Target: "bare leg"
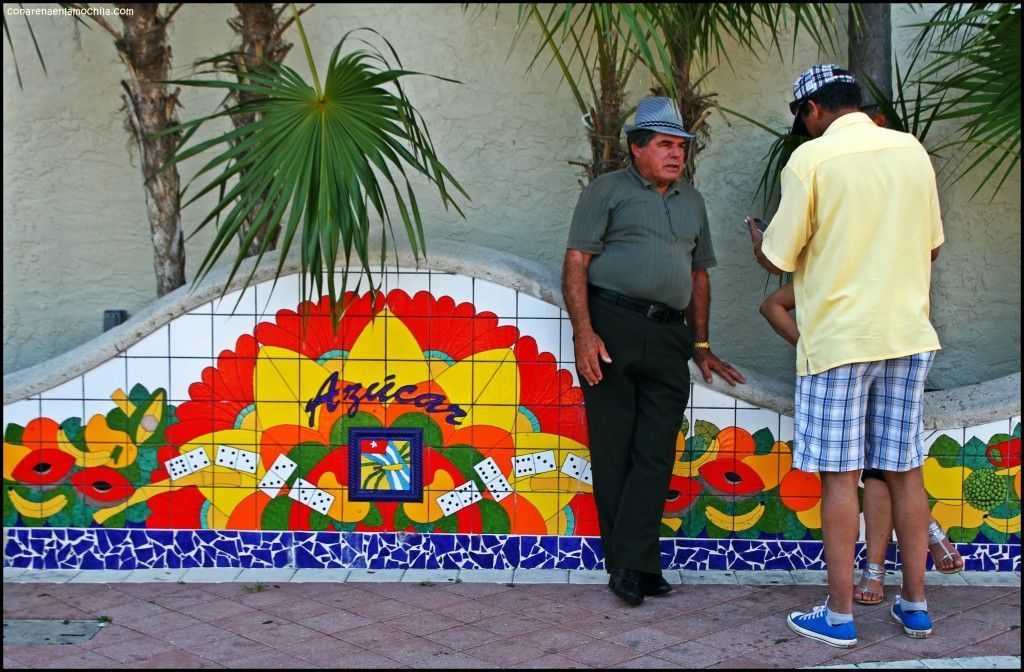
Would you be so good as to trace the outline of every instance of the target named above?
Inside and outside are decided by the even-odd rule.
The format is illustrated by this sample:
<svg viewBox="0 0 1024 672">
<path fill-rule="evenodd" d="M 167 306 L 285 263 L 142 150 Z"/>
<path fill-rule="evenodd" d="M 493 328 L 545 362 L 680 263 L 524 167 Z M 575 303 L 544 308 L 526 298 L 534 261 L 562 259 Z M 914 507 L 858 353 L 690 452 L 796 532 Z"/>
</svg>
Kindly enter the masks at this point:
<svg viewBox="0 0 1024 672">
<path fill-rule="evenodd" d="M 822 530 L 829 585 L 829 608 L 834 612 L 848 614 L 852 613 L 853 573 L 857 538 L 859 534 L 859 509 L 857 497 L 858 471 L 843 472 L 820 472 L 822 483 Z M 922 530 L 926 538 L 926 525 Z"/>
<path fill-rule="evenodd" d="M 887 551 L 892 538 L 893 527 L 892 516 L 892 507 L 890 493 L 884 480 L 869 477 L 864 479 L 863 511 L 865 520 L 866 567 L 873 565 L 884 567 Z M 854 600 L 864 604 L 876 604 L 884 598 L 884 589 L 880 576 L 865 569 L 854 593 Z"/>
<path fill-rule="evenodd" d="M 884 564 L 889 544 L 892 540 L 893 528 L 892 503 L 889 488 L 884 480 L 873 478 L 865 478 L 864 483 L 863 512 L 865 520 L 866 560 L 878 564 Z"/>
<path fill-rule="evenodd" d="M 886 479 L 890 490 L 896 534 L 901 555 L 903 578 L 902 596 L 906 601 L 917 602 L 925 600 L 924 575 L 928 550 L 928 527 L 931 520 L 927 497 L 923 484 L 922 470 L 918 468 L 905 472 L 886 471 Z"/>
</svg>

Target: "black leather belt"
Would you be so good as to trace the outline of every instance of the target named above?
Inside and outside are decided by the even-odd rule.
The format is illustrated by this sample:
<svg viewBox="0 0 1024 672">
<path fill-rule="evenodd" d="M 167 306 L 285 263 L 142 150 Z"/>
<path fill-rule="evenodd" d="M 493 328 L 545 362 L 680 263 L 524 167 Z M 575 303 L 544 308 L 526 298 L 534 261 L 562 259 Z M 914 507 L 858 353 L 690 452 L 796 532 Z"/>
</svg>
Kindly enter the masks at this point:
<svg viewBox="0 0 1024 672">
<path fill-rule="evenodd" d="M 685 321 L 685 313 L 665 306 L 637 300 L 603 288 L 592 285 L 588 285 L 589 294 L 596 296 L 644 315 L 648 319 L 656 322 L 670 324 L 681 323 Z"/>
</svg>

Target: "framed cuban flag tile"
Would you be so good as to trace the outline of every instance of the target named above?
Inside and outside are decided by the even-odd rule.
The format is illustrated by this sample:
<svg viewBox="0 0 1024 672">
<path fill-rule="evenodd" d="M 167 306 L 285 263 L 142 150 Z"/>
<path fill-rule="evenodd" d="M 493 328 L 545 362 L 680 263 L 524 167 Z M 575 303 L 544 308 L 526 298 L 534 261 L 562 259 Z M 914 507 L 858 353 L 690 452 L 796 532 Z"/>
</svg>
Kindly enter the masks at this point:
<svg viewBox="0 0 1024 672">
<path fill-rule="evenodd" d="M 356 501 L 418 502 L 422 499 L 423 483 L 423 428 L 351 427 L 348 436 L 349 458 L 348 470 L 349 482 L 349 500 Z"/>
</svg>

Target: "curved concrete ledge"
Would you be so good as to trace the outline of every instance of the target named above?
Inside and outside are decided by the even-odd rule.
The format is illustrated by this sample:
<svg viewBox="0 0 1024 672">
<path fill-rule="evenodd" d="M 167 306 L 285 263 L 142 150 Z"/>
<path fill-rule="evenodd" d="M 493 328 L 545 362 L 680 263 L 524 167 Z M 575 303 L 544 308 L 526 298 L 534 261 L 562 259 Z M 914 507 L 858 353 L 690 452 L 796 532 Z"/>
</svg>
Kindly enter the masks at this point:
<svg viewBox="0 0 1024 672">
<path fill-rule="evenodd" d="M 228 268 L 216 269 L 196 288 L 183 287 L 152 303 L 123 324 L 58 357 L 4 376 L 3 404 L 9 404 L 52 388 L 88 371 L 124 351 L 174 318 L 242 287 L 244 279 L 252 272 L 252 282 L 257 283 L 274 278 L 278 257 L 268 257 L 257 267 L 252 259 L 243 263 L 234 279 L 228 284 Z M 386 268 L 415 268 L 454 273 L 487 280 L 519 291 L 556 306 L 563 307 L 559 275 L 548 267 L 504 252 L 457 242 L 431 241 L 428 257 L 417 262 L 408 250 L 399 250 L 395 259 L 388 260 Z M 991 381 L 926 394 L 925 425 L 928 429 L 963 427 L 1020 415 L 1021 373 L 1017 372 Z M 747 380 L 747 384 L 734 387 L 717 380 L 706 386 L 755 406 L 793 416 L 793 386 L 753 370 L 737 367 Z M 298 258 L 287 258 L 282 268 L 282 276 L 299 272 L 301 267 Z M 690 362 L 692 380 L 703 382 L 698 369 Z"/>
</svg>

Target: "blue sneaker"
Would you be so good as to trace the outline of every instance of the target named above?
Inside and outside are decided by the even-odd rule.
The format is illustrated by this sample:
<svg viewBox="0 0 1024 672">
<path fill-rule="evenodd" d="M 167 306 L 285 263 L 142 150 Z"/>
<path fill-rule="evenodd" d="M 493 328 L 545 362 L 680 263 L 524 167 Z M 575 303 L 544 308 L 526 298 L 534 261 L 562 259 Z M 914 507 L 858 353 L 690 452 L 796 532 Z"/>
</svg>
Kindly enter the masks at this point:
<svg viewBox="0 0 1024 672">
<path fill-rule="evenodd" d="M 792 612 L 787 618 L 787 624 L 791 630 L 803 636 L 823 642 L 834 647 L 851 648 L 857 644 L 855 627 L 852 621 L 836 625 L 830 625 L 827 620 L 826 611 L 826 605 L 816 606 L 810 613 Z"/>
<path fill-rule="evenodd" d="M 928 638 L 932 631 L 932 622 L 927 611 L 904 611 L 898 598 L 896 602 L 892 607 L 890 612 L 894 619 L 902 625 L 906 634 L 913 638 Z"/>
</svg>

